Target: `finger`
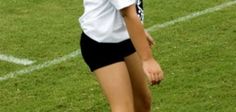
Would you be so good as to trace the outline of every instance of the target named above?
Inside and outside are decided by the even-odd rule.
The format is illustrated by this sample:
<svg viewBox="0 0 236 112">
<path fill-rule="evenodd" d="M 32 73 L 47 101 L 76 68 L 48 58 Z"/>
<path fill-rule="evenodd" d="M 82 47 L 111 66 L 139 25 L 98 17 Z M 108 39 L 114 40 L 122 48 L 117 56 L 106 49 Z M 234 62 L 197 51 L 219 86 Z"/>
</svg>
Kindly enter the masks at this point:
<svg viewBox="0 0 236 112">
<path fill-rule="evenodd" d="M 159 81 L 153 81 L 152 86 L 155 85 L 159 85 L 161 82 L 161 80 L 157 80 Z"/>
<path fill-rule="evenodd" d="M 153 44 L 148 38 L 147 36 L 147 40 L 150 47 L 154 46 L 153 45 Z"/>
<path fill-rule="evenodd" d="M 155 81 L 152 81 L 152 85 L 151 83 L 152 86 L 157 84 L 159 82 Z"/>
<path fill-rule="evenodd" d="M 151 85 L 153 86 L 154 85 L 158 82 L 154 81 L 152 81 Z"/>
<path fill-rule="evenodd" d="M 154 73 L 151 74 L 152 78 L 151 76 L 152 80 L 151 78 L 152 84 L 153 84 L 157 83 L 156 82 Z"/>
<path fill-rule="evenodd" d="M 153 74 L 153 78 L 155 78 L 153 80 L 154 84 L 158 84 L 159 80 L 160 80 L 159 77 L 158 73 L 154 73 L 156 74 Z"/>
<path fill-rule="evenodd" d="M 146 71 L 143 72 L 146 74 L 146 75 L 150 83 L 152 83 L 152 78 L 150 73 Z"/>
<path fill-rule="evenodd" d="M 162 80 L 157 81 L 157 85 L 158 85 L 162 82 L 161 81 Z"/>
<path fill-rule="evenodd" d="M 162 80 L 164 79 L 164 73 L 161 71 L 159 75 L 159 79 Z"/>
<path fill-rule="evenodd" d="M 149 38 L 153 46 L 155 43 L 155 39 L 154 41 L 153 37 L 149 36 Z"/>
<path fill-rule="evenodd" d="M 155 43 L 154 39 L 152 37 L 148 32 L 149 31 L 145 31 L 146 36 L 149 43 L 149 45 L 154 45 Z"/>
<path fill-rule="evenodd" d="M 157 73 L 156 76 L 156 83 L 159 84 L 161 80 L 159 76 L 160 73 Z"/>
<path fill-rule="evenodd" d="M 150 41 L 153 46 L 154 43 L 154 39 L 153 38 L 149 36 Z"/>
<path fill-rule="evenodd" d="M 152 37 L 147 37 L 147 39 L 149 43 L 150 46 L 153 46 L 154 45 L 154 41 Z"/>
<path fill-rule="evenodd" d="M 150 75 L 150 79 L 151 85 L 154 85 L 156 82 L 154 73 L 150 72 L 149 73 Z"/>
<path fill-rule="evenodd" d="M 162 77 L 163 76 L 161 72 L 157 73 L 155 75 L 155 81 L 152 82 L 154 82 L 153 85 L 159 85 L 161 83 Z"/>
<path fill-rule="evenodd" d="M 159 85 L 161 82 L 161 80 L 157 81 L 155 81 L 152 83 L 152 87 L 154 85 Z"/>
</svg>

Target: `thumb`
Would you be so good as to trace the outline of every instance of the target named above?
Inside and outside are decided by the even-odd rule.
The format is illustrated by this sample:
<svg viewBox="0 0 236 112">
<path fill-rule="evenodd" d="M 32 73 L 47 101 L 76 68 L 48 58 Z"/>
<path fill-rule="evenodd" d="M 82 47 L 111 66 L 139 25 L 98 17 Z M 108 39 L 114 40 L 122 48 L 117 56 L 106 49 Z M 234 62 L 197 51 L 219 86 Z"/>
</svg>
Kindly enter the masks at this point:
<svg viewBox="0 0 236 112">
<path fill-rule="evenodd" d="M 147 71 L 149 70 L 144 69 L 144 72 L 147 77 L 147 79 L 148 79 L 150 83 L 152 83 L 152 79 L 151 74 Z"/>
</svg>

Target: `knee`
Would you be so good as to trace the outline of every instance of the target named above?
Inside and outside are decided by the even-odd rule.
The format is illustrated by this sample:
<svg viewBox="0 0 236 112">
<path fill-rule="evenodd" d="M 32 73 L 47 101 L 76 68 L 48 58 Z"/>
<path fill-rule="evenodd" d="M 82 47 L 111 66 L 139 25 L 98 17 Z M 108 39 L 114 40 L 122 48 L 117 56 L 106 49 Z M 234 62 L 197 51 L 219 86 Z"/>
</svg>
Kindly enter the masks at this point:
<svg viewBox="0 0 236 112">
<path fill-rule="evenodd" d="M 151 111 L 151 107 L 152 99 L 150 94 L 146 95 L 144 95 L 146 96 L 142 98 L 143 106 L 144 110 L 147 110 L 144 112 L 150 112 Z"/>
<path fill-rule="evenodd" d="M 134 108 L 133 104 L 128 103 L 130 104 L 126 103 L 128 104 L 122 104 L 111 106 L 111 108 L 112 112 L 134 112 Z"/>
<path fill-rule="evenodd" d="M 135 105 L 135 109 L 137 112 L 141 111 L 139 112 L 150 112 L 151 110 L 151 105 L 152 101 L 151 94 L 146 94 L 144 95 L 140 95 L 139 98 L 135 99 L 136 100 L 135 103 L 136 103 Z"/>
</svg>

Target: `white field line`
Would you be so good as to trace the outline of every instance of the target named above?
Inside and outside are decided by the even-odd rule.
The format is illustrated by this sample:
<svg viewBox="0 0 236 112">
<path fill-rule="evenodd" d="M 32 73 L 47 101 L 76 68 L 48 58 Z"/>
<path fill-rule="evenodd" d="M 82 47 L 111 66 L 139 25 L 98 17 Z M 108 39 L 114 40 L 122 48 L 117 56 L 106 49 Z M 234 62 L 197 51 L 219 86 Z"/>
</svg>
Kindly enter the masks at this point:
<svg viewBox="0 0 236 112">
<path fill-rule="evenodd" d="M 34 71 L 49 67 L 50 66 L 58 64 L 73 58 L 79 55 L 80 54 L 80 50 L 77 50 L 69 54 L 59 58 L 54 59 L 50 61 L 45 62 L 41 64 L 31 66 L 21 70 L 9 73 L 2 77 L 0 77 L 0 81 L 6 80 L 10 78 L 13 78 L 17 76 L 30 73 Z"/>
<path fill-rule="evenodd" d="M 0 61 L 4 61 L 17 64 L 24 65 L 30 65 L 34 63 L 36 61 L 32 61 L 27 59 L 22 59 L 11 56 L 10 55 L 0 54 Z"/>
<path fill-rule="evenodd" d="M 150 32 L 163 28 L 173 25 L 179 22 L 184 22 L 184 21 L 192 19 L 200 16 L 203 15 L 214 12 L 218 11 L 222 9 L 233 5 L 236 4 L 236 0 L 232 0 L 234 1 L 227 2 L 217 6 L 200 11 L 196 12 L 195 12 L 186 16 L 180 17 L 174 20 L 166 22 L 162 24 L 158 24 L 154 25 L 147 29 L 147 31 L 151 31 Z"/>
<path fill-rule="evenodd" d="M 6 80 L 12 78 L 13 78 L 20 75 L 28 74 L 34 71 L 49 67 L 50 66 L 55 65 L 68 60 L 76 57 L 80 54 L 80 50 L 77 50 L 73 52 L 60 58 L 57 58 L 53 60 L 46 62 L 42 64 L 36 65 L 29 67 L 26 68 L 21 70 L 9 73 L 2 77 L 0 77 L 0 81 Z M 197 12 L 195 12 L 186 16 L 178 18 L 174 20 L 161 24 L 154 25 L 146 30 L 150 31 L 154 31 L 156 29 L 154 28 L 159 29 L 167 27 L 173 25 L 178 22 L 183 22 L 188 20 L 205 14 L 214 12 L 230 6 L 236 4 L 236 0 L 228 2 L 227 2 L 220 5 L 216 6 L 212 8 L 209 8 L 205 10 Z"/>
</svg>

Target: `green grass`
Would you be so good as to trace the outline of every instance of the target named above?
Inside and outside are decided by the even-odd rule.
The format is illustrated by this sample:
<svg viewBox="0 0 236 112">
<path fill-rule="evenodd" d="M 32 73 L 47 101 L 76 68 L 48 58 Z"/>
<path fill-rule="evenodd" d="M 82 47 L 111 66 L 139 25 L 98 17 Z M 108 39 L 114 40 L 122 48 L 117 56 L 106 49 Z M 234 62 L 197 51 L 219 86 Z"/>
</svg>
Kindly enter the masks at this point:
<svg viewBox="0 0 236 112">
<path fill-rule="evenodd" d="M 165 72 L 165 79 L 160 86 L 150 87 L 153 94 L 153 112 L 236 112 L 236 60 L 236 14 L 235 16 L 236 4 L 220 11 L 209 14 L 162 29 L 151 33 L 158 43 L 153 49 L 154 54 L 161 64 Z M 31 59 L 37 61 L 34 65 L 42 63 L 67 54 L 74 51 L 79 48 L 79 39 L 81 31 L 77 19 L 83 13 L 82 0 L 73 0 L 67 1 L 59 0 L 55 1 L 51 0 L 24 0 L 20 1 L 12 0 L 0 0 L 0 54 L 8 54 L 18 57 Z M 65 62 L 8 80 L 4 81 L 0 81 L 0 112 L 109 112 L 109 107 L 94 76 L 90 72 L 80 56 Z M 189 0 L 175 0 L 169 1 L 153 0 L 151 1 L 145 1 L 146 10 L 145 26 L 148 28 L 154 24 L 161 23 L 201 10 L 226 2 L 231 0 L 209 0 L 205 1 Z M 4 76 L 8 73 L 26 68 L 27 66 L 17 65 L 6 62 L 0 61 L 0 76 Z"/>
</svg>

